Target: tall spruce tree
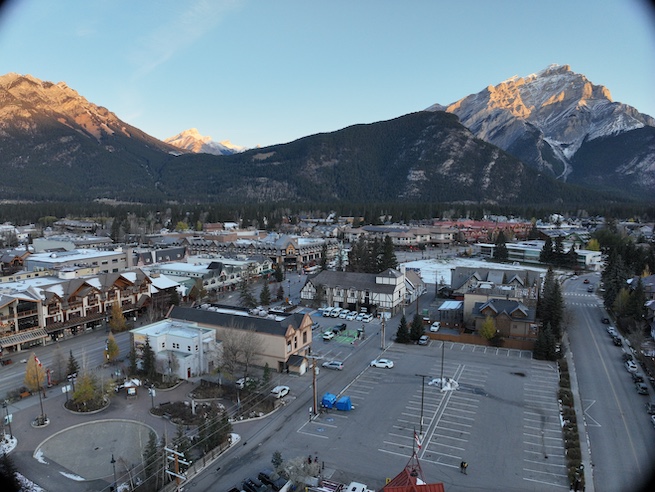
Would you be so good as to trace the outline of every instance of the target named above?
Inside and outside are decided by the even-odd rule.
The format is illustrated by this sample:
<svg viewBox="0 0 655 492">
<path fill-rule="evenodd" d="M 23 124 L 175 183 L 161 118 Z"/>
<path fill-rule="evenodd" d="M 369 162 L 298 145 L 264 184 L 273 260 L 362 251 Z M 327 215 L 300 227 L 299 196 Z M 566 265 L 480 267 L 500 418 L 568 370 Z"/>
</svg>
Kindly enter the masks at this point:
<svg viewBox="0 0 655 492">
<path fill-rule="evenodd" d="M 409 332 L 406 319 L 404 315 L 401 318 L 397 331 L 396 336 L 396 342 L 401 343 L 409 343 L 410 339 Z"/>
<path fill-rule="evenodd" d="M 417 312 L 413 318 L 410 329 L 410 333 L 409 335 L 411 340 L 415 342 L 419 340 L 422 335 L 423 335 L 425 330 L 423 325 L 421 316 Z"/>
<path fill-rule="evenodd" d="M 504 233 L 501 229 L 498 234 L 495 242 L 495 246 L 493 256 L 494 259 L 499 262 L 506 262 L 508 259 L 508 252 L 506 244 L 506 238 Z"/>
<path fill-rule="evenodd" d="M 390 236 L 386 234 L 382 247 L 382 253 L 379 268 L 377 273 L 384 271 L 390 268 L 393 269 L 398 269 L 398 263 L 393 242 Z"/>
</svg>

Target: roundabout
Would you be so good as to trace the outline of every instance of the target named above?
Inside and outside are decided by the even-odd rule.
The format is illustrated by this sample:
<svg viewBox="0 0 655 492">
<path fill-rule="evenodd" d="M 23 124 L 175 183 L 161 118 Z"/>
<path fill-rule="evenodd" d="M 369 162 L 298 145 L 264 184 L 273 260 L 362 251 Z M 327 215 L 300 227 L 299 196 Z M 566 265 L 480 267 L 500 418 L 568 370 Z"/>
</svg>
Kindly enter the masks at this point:
<svg viewBox="0 0 655 492">
<path fill-rule="evenodd" d="M 141 422 L 130 420 L 109 419 L 87 422 L 64 429 L 44 440 L 34 451 L 33 457 L 42 463 L 56 463 L 67 470 L 79 480 L 87 480 L 105 479 L 113 474 L 112 461 L 115 457 L 115 468 L 121 475 L 142 461 L 142 453 L 148 442 L 150 432 L 156 432 L 151 427 Z"/>
</svg>

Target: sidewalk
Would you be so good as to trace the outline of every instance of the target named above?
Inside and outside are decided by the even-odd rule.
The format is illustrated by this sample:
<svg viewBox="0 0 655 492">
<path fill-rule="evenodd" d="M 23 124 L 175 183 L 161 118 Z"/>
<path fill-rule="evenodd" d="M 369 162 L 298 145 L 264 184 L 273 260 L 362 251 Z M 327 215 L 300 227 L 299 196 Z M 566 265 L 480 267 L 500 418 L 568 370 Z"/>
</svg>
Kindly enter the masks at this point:
<svg viewBox="0 0 655 492">
<path fill-rule="evenodd" d="M 587 426 L 578 385 L 575 367 L 567 333 L 565 331 L 562 341 L 566 351 L 565 358 L 568 364 L 568 368 L 570 376 L 571 390 L 574 396 L 574 405 L 578 427 L 579 437 L 581 452 L 581 460 L 584 467 L 585 489 L 587 491 L 594 492 L 593 471 L 593 465 L 587 432 Z"/>
</svg>

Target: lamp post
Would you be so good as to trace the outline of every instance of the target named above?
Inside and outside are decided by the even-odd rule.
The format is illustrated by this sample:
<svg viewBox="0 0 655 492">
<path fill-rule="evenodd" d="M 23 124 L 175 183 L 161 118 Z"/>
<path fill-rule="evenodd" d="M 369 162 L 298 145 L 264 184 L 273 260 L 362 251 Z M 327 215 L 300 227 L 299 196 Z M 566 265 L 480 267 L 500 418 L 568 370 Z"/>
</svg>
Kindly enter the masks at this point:
<svg viewBox="0 0 655 492">
<path fill-rule="evenodd" d="M 419 437 L 422 441 L 423 422 L 423 418 L 424 398 L 424 394 L 425 378 L 429 376 L 426 375 L 418 374 L 416 374 L 417 377 L 421 377 L 422 379 L 421 405 L 420 418 L 420 428 Z"/>
<path fill-rule="evenodd" d="M 115 465 L 116 461 L 114 458 L 114 454 L 112 452 L 112 455 L 110 463 L 112 464 L 113 470 L 113 483 L 111 489 L 112 491 L 116 490 L 116 469 Z"/>
<path fill-rule="evenodd" d="M 8 425 L 10 433 L 10 438 L 13 439 L 13 434 L 11 426 L 11 419 L 8 412 L 8 404 L 7 400 L 4 400 L 2 405 L 5 410 L 5 416 L 6 414 L 5 420 Z"/>
<path fill-rule="evenodd" d="M 289 304 L 292 304 L 291 296 L 290 279 L 290 278 L 287 279 L 288 285 L 288 294 Z"/>
</svg>

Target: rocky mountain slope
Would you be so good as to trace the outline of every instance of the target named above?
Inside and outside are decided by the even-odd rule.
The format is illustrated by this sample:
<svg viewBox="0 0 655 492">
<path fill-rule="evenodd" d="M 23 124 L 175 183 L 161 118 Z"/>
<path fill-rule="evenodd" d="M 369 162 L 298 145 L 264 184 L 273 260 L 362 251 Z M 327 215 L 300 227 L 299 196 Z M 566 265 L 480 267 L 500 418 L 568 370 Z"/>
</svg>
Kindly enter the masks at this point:
<svg viewBox="0 0 655 492">
<path fill-rule="evenodd" d="M 565 181 L 607 189 L 624 189 L 646 196 L 655 193 L 655 119 L 639 112 L 633 107 L 613 101 L 607 88 L 592 84 L 584 75 L 573 73 L 568 65 L 553 65 L 538 73 L 521 78 L 515 77 L 446 106 L 434 105 L 427 110 L 444 110 L 458 116 L 461 122 L 478 137 L 503 149 L 530 165 Z M 610 148 L 621 148 L 621 152 L 599 152 Z"/>
<path fill-rule="evenodd" d="M 45 201 L 85 201 L 103 199 L 156 203 L 166 202 L 267 203 L 275 202 L 305 204 L 404 202 L 416 203 L 535 204 L 567 203 L 583 206 L 600 201 L 613 201 L 618 196 L 559 183 L 546 173 L 528 166 L 499 148 L 477 138 L 450 113 L 429 111 L 409 114 L 392 120 L 348 127 L 338 131 L 305 137 L 294 142 L 222 156 L 187 152 L 152 137 L 122 121 L 105 108 L 94 105 L 62 83 L 55 84 L 27 76 L 8 74 L 0 78 L 0 195 L 3 199 Z"/>
<path fill-rule="evenodd" d="M 191 128 L 180 133 L 172 137 L 167 138 L 163 141 L 184 150 L 196 153 L 204 153 L 216 155 L 229 155 L 244 151 L 245 147 L 238 146 L 233 144 L 228 140 L 217 142 L 213 141 L 211 137 L 207 136 L 202 136 L 196 128 Z"/>
</svg>

